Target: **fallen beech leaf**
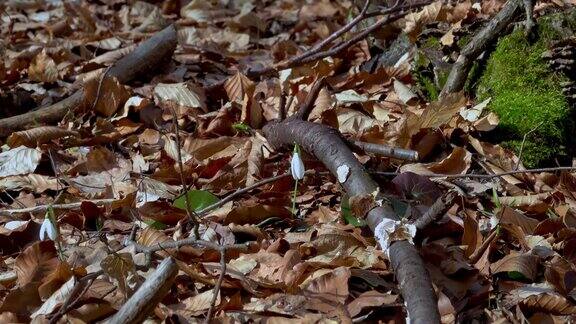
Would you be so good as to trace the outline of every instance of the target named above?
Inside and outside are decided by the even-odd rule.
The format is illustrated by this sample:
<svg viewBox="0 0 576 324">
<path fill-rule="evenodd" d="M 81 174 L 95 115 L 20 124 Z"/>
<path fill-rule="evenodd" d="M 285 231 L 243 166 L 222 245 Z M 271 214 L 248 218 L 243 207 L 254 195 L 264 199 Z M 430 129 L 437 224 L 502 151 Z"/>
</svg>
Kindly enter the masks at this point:
<svg viewBox="0 0 576 324">
<path fill-rule="evenodd" d="M 527 253 L 523 254 L 513 253 L 505 256 L 500 260 L 492 264 L 490 267 L 491 272 L 495 274 L 502 273 L 506 273 L 509 278 L 516 279 L 533 281 L 536 279 L 538 263 L 538 257 Z"/>
<path fill-rule="evenodd" d="M 238 72 L 234 75 L 228 78 L 224 84 L 224 87 L 230 101 L 235 101 L 241 105 L 245 97 L 251 98 L 254 93 L 255 88 L 255 84 L 247 77 L 243 74 Z"/>
<path fill-rule="evenodd" d="M 380 307 L 383 305 L 391 304 L 395 303 L 398 299 L 397 295 L 390 294 L 386 294 L 373 290 L 363 293 L 347 305 L 346 308 L 350 316 L 354 317 L 361 313 L 364 308 L 371 307 Z"/>
<path fill-rule="evenodd" d="M 364 219 L 367 213 L 375 207 L 377 206 L 375 198 L 372 194 L 362 195 L 354 196 L 350 197 L 349 202 L 351 211 L 353 215 L 359 218 Z"/>
<path fill-rule="evenodd" d="M 119 82 L 117 78 L 105 75 L 103 81 L 101 76 L 88 80 L 84 85 L 84 105 L 87 109 L 91 109 L 93 105 L 96 112 L 105 117 L 110 117 L 119 110 L 130 97 L 129 91 Z"/>
<path fill-rule="evenodd" d="M 418 97 L 411 89 L 401 82 L 397 80 L 394 80 L 393 84 L 394 88 L 394 90 L 400 99 L 403 103 L 409 105 L 413 105 L 418 99 Z"/>
<path fill-rule="evenodd" d="M 317 310 L 326 313 L 328 313 L 338 306 L 333 302 L 343 305 L 348 297 L 349 293 L 348 286 L 348 280 L 351 275 L 350 270 L 344 267 L 339 267 L 328 273 L 324 274 L 305 283 L 302 293 L 308 298 L 307 308 Z"/>
<path fill-rule="evenodd" d="M 58 190 L 58 182 L 56 178 L 46 176 L 37 174 L 28 174 L 26 175 L 15 176 L 11 176 L 4 178 L 0 179 L 0 189 L 7 190 L 28 190 L 33 191 L 37 193 L 41 193 L 47 190 Z"/>
<path fill-rule="evenodd" d="M 59 262 L 50 274 L 44 278 L 43 277 L 43 282 L 38 289 L 40 297 L 44 300 L 48 298 L 73 276 L 73 272 L 70 266 L 67 262 Z"/>
<path fill-rule="evenodd" d="M 36 55 L 28 68 L 28 73 L 31 80 L 36 81 L 50 83 L 54 82 L 58 80 L 58 70 L 54 61 L 46 52 L 46 50 L 42 50 L 38 55 Z"/>
<path fill-rule="evenodd" d="M 459 112 L 461 108 L 465 106 L 466 99 L 462 92 L 457 93 L 452 93 L 443 97 L 438 101 L 433 102 L 426 108 L 420 117 L 415 116 L 416 119 L 415 124 L 419 126 L 412 131 L 417 131 L 422 128 L 436 128 L 445 124 Z"/>
<path fill-rule="evenodd" d="M 211 302 L 215 292 L 211 289 L 201 293 L 195 296 L 185 299 L 181 304 L 176 306 L 182 309 L 182 313 L 188 316 L 197 316 L 207 312 L 211 305 Z M 220 305 L 221 301 L 220 294 L 219 292 L 218 294 L 215 305 L 216 306 Z"/>
<path fill-rule="evenodd" d="M 34 172 L 40 161 L 41 156 L 41 152 L 35 149 L 22 146 L 20 146 L 1 153 L 0 154 L 0 177 L 5 177 L 30 173 Z"/>
<path fill-rule="evenodd" d="M 102 270 L 108 275 L 113 278 L 118 282 L 120 291 L 127 296 L 131 295 L 132 291 L 128 283 L 128 276 L 132 274 L 137 276 L 134 262 L 130 253 L 115 253 L 109 255 L 104 259 L 100 263 Z"/>
<path fill-rule="evenodd" d="M 528 217 L 517 211 L 507 206 L 503 206 L 498 212 L 496 216 L 501 224 L 512 224 L 520 226 L 526 235 L 532 235 L 537 226 L 540 222 L 538 220 Z M 500 196 L 499 201 L 501 197 Z"/>
<path fill-rule="evenodd" d="M 49 274 L 53 272 L 53 269 L 57 268 L 59 263 L 56 250 L 52 241 L 41 241 L 35 243 L 24 250 L 16 259 L 14 266 L 14 268 L 18 276 L 18 283 L 20 287 L 23 287 L 30 283 L 41 283 Z"/>
<path fill-rule="evenodd" d="M 170 101 L 175 103 L 182 107 L 189 108 L 200 108 L 202 111 L 207 112 L 204 95 L 200 90 L 186 83 L 179 83 L 171 84 L 159 83 L 154 89 L 154 96 L 157 102 Z"/>
<path fill-rule="evenodd" d="M 78 132 L 67 130 L 59 127 L 51 126 L 42 126 L 26 130 L 12 133 L 7 140 L 7 144 L 12 148 L 20 146 L 26 146 L 32 148 L 34 148 L 41 144 L 43 144 L 55 139 L 57 139 L 68 136 L 78 137 L 79 136 Z"/>
</svg>

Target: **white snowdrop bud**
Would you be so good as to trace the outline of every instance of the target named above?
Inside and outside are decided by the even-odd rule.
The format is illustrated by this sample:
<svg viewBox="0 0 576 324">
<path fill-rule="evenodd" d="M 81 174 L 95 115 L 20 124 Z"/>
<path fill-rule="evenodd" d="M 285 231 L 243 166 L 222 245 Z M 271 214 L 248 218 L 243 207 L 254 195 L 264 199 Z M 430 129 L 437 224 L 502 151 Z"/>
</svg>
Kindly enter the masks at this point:
<svg viewBox="0 0 576 324">
<path fill-rule="evenodd" d="M 46 217 L 43 222 L 40 229 L 40 240 L 44 242 L 45 238 L 49 238 L 51 240 L 56 240 L 58 232 L 55 226 L 52 222 L 48 217 Z"/>
<path fill-rule="evenodd" d="M 294 152 L 292 157 L 291 164 L 291 173 L 294 179 L 296 180 L 300 180 L 304 178 L 305 171 L 304 164 L 298 152 Z"/>
</svg>

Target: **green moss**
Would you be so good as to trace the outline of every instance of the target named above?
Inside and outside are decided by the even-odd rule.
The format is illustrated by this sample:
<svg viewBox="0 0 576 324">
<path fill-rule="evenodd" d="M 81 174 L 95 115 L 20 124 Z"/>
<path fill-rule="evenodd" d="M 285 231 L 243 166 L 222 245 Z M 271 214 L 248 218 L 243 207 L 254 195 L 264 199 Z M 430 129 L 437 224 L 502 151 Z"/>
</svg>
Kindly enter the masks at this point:
<svg viewBox="0 0 576 324">
<path fill-rule="evenodd" d="M 548 17 L 538 22 L 539 39 L 531 45 L 520 28 L 511 34 L 502 38 L 488 61 L 486 69 L 478 84 L 477 93 L 479 100 L 492 97 L 489 108 L 500 116 L 498 135 L 505 145 L 519 153 L 520 144 L 524 135 L 529 132 L 523 151 L 523 164 L 529 167 L 540 166 L 566 154 L 565 146 L 571 141 L 574 124 L 569 106 L 561 91 L 560 83 L 564 77 L 551 72 L 541 55 L 552 41 L 566 37 L 554 25 L 558 23 L 558 17 Z M 563 20 L 570 15 L 559 17 Z"/>
<path fill-rule="evenodd" d="M 432 60 L 428 57 L 426 53 L 435 52 L 441 54 L 442 45 L 437 37 L 428 37 L 427 39 L 423 40 L 421 44 L 415 60 L 413 71 L 413 75 L 416 79 L 416 83 L 425 98 L 429 101 L 433 101 L 437 100 L 441 89 L 439 85 L 444 83 L 448 75 L 444 75 L 444 80 L 437 80 L 437 71 Z"/>
</svg>

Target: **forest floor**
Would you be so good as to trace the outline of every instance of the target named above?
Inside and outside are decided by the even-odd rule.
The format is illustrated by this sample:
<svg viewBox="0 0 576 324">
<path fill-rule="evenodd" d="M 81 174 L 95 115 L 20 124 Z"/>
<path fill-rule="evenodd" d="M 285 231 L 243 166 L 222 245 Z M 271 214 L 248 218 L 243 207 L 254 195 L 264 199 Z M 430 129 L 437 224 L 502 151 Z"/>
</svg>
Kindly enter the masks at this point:
<svg viewBox="0 0 576 324">
<path fill-rule="evenodd" d="M 541 130 L 561 134 L 555 121 L 572 128 L 569 73 L 574 71 L 575 38 L 567 31 L 548 43 L 537 43 L 543 35 L 527 29 L 525 6 L 520 0 L 444 1 L 360 1 L 248 0 L 244 1 L 10 0 L 0 3 L 0 220 L 0 322 L 79 323 L 105 320 L 114 323 L 256 322 L 261 323 L 443 322 L 565 323 L 576 315 L 576 168 L 572 168 L 571 133 L 545 138 Z M 533 12 L 537 32 L 546 17 L 566 14 L 576 3 L 572 0 L 538 1 Z M 506 85 L 480 73 L 509 71 L 526 77 L 517 87 L 525 100 L 501 99 Z M 514 51 L 515 62 L 502 56 L 502 46 L 526 42 L 544 53 Z M 522 64 L 535 61 L 545 65 L 532 75 Z M 550 88 L 545 101 L 527 96 Z M 514 129 L 513 146 L 502 134 Z M 537 124 L 510 128 L 529 118 Z M 543 159 L 531 158 L 548 147 Z M 512 120 L 506 108 L 516 109 Z"/>
</svg>

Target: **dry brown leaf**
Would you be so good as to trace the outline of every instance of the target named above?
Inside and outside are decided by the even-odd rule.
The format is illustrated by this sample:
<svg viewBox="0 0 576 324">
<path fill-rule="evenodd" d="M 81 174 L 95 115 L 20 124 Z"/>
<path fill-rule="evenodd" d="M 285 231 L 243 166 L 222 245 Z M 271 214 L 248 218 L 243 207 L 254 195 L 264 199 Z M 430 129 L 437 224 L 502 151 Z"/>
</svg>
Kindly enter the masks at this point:
<svg viewBox="0 0 576 324">
<path fill-rule="evenodd" d="M 25 146 L 29 147 L 34 148 L 41 144 L 43 144 L 56 139 L 69 136 L 78 137 L 79 133 L 75 131 L 67 130 L 59 127 L 51 126 L 42 126 L 26 130 L 12 133 L 7 140 L 7 144 L 12 148 L 20 146 Z"/>
<path fill-rule="evenodd" d="M 94 111 L 105 117 L 110 117 L 119 110 L 130 97 L 129 91 L 119 82 L 117 78 L 108 76 L 106 75 L 102 81 L 102 76 L 88 80 L 84 85 L 84 106 L 86 109 L 90 109 L 94 106 Z"/>
<path fill-rule="evenodd" d="M 205 99 L 203 91 L 197 87 L 187 83 L 181 83 L 169 84 L 159 83 L 154 89 L 154 95 L 156 102 L 161 103 L 164 101 L 172 102 L 184 108 L 200 108 L 202 111 L 207 112 L 207 108 L 205 103 Z"/>
<path fill-rule="evenodd" d="M 56 64 L 52 58 L 47 54 L 46 50 L 42 50 L 38 55 L 36 55 L 28 68 L 28 72 L 30 79 L 34 81 L 50 83 L 54 82 L 58 80 L 58 70 Z"/>
<path fill-rule="evenodd" d="M 386 294 L 373 290 L 363 293 L 347 305 L 346 308 L 352 318 L 361 313 L 364 308 L 371 307 L 380 307 L 383 305 L 387 305 L 395 303 L 399 296 L 391 294 Z"/>
<path fill-rule="evenodd" d="M 131 295 L 132 290 L 128 283 L 128 275 L 137 275 L 134 261 L 130 253 L 114 253 L 109 255 L 104 259 L 100 263 L 102 270 L 109 276 L 113 278 L 118 282 L 120 291 L 127 296 Z"/>
<path fill-rule="evenodd" d="M 33 191 L 37 193 L 41 193 L 47 190 L 58 190 L 58 182 L 56 178 L 37 174 L 26 174 L 28 175 L 15 176 L 11 176 L 0 179 L 0 189 L 5 190 L 28 190 Z"/>
<path fill-rule="evenodd" d="M 30 283 L 40 283 L 44 281 L 58 266 L 59 262 L 53 241 L 40 241 L 42 242 L 37 242 L 25 249 L 16 259 L 14 266 L 14 268 L 18 276 L 18 283 L 20 287 L 24 287 Z"/>
<path fill-rule="evenodd" d="M 520 254 L 514 252 L 510 252 L 512 253 L 507 255 L 500 260 L 492 264 L 490 267 L 491 272 L 495 274 L 502 273 L 507 273 L 511 277 L 515 277 L 516 275 L 510 273 L 519 273 L 524 278 L 531 281 L 535 281 L 537 274 L 537 270 L 539 261 L 538 257 L 528 253 Z"/>
<path fill-rule="evenodd" d="M 307 308 L 317 310 L 321 312 L 328 313 L 332 311 L 339 304 L 343 305 L 348 297 L 349 293 L 348 286 L 348 279 L 350 278 L 351 274 L 350 270 L 344 267 L 340 267 L 324 274 L 319 274 L 325 271 L 320 270 L 313 274 L 311 279 L 303 285 L 303 293 L 309 300 Z"/>
<path fill-rule="evenodd" d="M 238 72 L 234 75 L 228 78 L 224 84 L 224 87 L 230 101 L 235 101 L 241 105 L 247 96 L 247 98 L 252 98 L 255 88 L 255 84 L 247 77 L 243 74 Z"/>
</svg>

